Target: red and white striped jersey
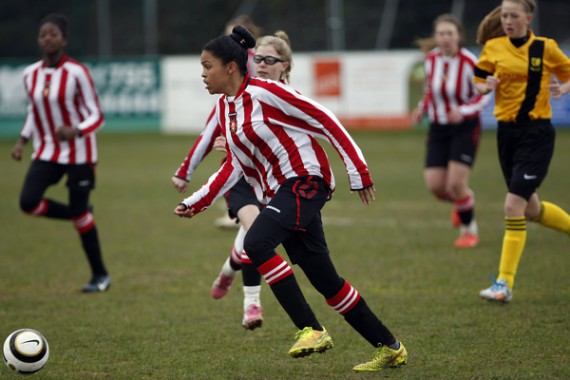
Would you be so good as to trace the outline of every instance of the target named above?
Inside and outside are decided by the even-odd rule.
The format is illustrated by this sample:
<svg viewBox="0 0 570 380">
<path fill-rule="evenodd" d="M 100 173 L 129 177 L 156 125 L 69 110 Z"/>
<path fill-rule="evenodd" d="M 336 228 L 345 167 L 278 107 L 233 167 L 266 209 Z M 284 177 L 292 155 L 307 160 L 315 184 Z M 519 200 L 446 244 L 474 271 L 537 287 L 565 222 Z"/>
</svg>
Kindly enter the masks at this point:
<svg viewBox="0 0 570 380">
<path fill-rule="evenodd" d="M 251 78 L 248 74 L 236 96 L 221 95 L 216 106 L 216 116 L 220 124 L 222 133 L 226 138 L 229 149 L 228 158 L 217 172 L 213 174 L 201 188 L 183 201 L 190 208 L 194 208 L 195 212 L 201 212 L 228 190 L 244 175 L 247 181 L 254 190 L 260 202 L 265 205 L 272 199 L 283 182 L 290 178 L 301 176 L 319 176 L 334 190 L 335 180 L 325 151 L 317 142 L 316 137 L 327 139 L 337 151 L 344 162 L 348 175 L 351 189 L 358 190 L 371 186 L 372 182 L 363 154 L 352 138 L 331 111 L 310 99 L 301 95 L 282 83 L 258 78 Z"/>
<path fill-rule="evenodd" d="M 95 132 L 103 126 L 104 118 L 100 108 L 95 88 L 88 69 L 83 65 L 64 55 L 56 67 L 45 67 L 43 61 L 36 62 L 25 69 L 23 75 L 24 85 L 29 101 L 27 118 L 21 132 L 21 136 L 34 139 L 34 152 L 31 158 L 40 160 L 63 164 L 75 164 L 96 163 L 98 158 Z M 64 125 L 81 130 L 83 137 L 78 136 L 71 141 L 59 141 L 55 134 L 56 129 Z"/>
<path fill-rule="evenodd" d="M 477 116 L 489 102 L 489 96 L 481 96 L 476 90 L 473 83 L 474 69 L 478 58 L 465 48 L 461 48 L 456 55 L 449 57 L 443 56 L 439 48 L 436 48 L 427 53 L 425 61 L 426 84 L 425 95 L 420 104 L 424 112 L 427 112 L 430 122 L 440 124 L 448 124 L 448 113 L 456 108 L 466 118 L 472 118 Z"/>
<path fill-rule="evenodd" d="M 189 182 L 191 179 L 192 174 L 196 169 L 202 160 L 209 154 L 212 149 L 215 138 L 222 134 L 220 125 L 216 116 L 215 108 L 214 107 L 207 120 L 206 125 L 190 150 L 188 154 L 174 175 L 179 178 L 187 180 Z"/>
</svg>

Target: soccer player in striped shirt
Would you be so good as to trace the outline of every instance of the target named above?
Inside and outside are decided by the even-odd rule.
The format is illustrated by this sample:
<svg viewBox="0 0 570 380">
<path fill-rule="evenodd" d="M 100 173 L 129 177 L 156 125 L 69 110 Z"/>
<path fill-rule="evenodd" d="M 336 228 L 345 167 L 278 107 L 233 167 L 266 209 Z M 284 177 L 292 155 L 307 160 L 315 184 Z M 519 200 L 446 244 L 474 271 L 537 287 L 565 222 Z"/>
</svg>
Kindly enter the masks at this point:
<svg viewBox="0 0 570 380">
<path fill-rule="evenodd" d="M 438 199 L 453 202 L 454 225 L 460 225 L 460 236 L 453 244 L 459 248 L 475 247 L 479 241 L 477 224 L 474 215 L 475 197 L 469 186 L 469 178 L 470 170 L 474 162 L 479 141 L 481 128 L 480 111 L 489 103 L 489 97 L 480 95 L 475 89 L 473 83 L 474 68 L 477 61 L 476 57 L 460 44 L 463 34 L 463 26 L 457 18 L 450 14 L 443 14 L 435 19 L 433 38 L 418 40 L 419 45 L 426 54 L 425 61 L 426 87 L 424 98 L 412 115 L 414 122 L 419 122 L 423 115 L 427 113 L 430 123 L 424 177 L 427 187 Z"/>
<path fill-rule="evenodd" d="M 292 263 L 301 267 L 313 285 L 324 297 L 329 305 L 343 316 L 347 322 L 377 350 L 372 360 L 353 367 L 355 371 L 377 371 L 387 367 L 394 367 L 407 363 L 407 353 L 404 347 L 370 309 L 358 291 L 347 281 L 339 276 L 331 260 L 322 225 L 320 210 L 333 194 L 335 182 L 325 150 L 317 142 L 316 137 L 327 139 L 335 148 L 345 164 L 352 190 L 358 193 L 363 204 L 368 205 L 374 200 L 375 189 L 362 153 L 351 137 L 330 111 L 319 104 L 278 82 L 251 77 L 246 73 L 247 49 L 255 45 L 255 39 L 245 28 L 237 26 L 230 35 L 216 38 L 205 45 L 201 57 L 203 80 L 210 94 L 222 94 L 216 105 L 216 113 L 228 146 L 228 156 L 221 168 L 198 190 L 176 207 L 174 211 L 177 216 L 190 218 L 203 211 L 243 176 L 254 189 L 260 202 L 266 206 L 257 217 L 245 237 L 244 246 L 248 256 L 269 285 L 272 291 L 297 328 L 296 341 L 289 351 L 291 357 L 301 357 L 333 348 L 332 338 L 319 322 L 304 297 L 291 267 L 275 250 L 279 243 L 283 245 Z"/>
<path fill-rule="evenodd" d="M 212 286 L 211 294 L 213 298 L 218 299 L 225 296 L 232 284 L 237 271 L 242 270 L 244 301 L 242 325 L 245 329 L 253 330 L 262 326 L 263 320 L 260 296 L 261 286 L 261 276 L 243 249 L 243 240 L 247 231 L 259 213 L 262 207 L 250 185 L 242 178 L 224 196 L 227 202 L 228 210 L 232 217 L 237 217 L 241 226 L 236 236 L 229 258 L 225 261 L 219 274 Z M 289 78 L 292 65 L 292 53 L 288 36 L 284 31 L 278 31 L 275 35 L 262 37 L 257 40 L 255 54 L 250 61 L 254 62 L 254 69 L 258 77 L 289 83 Z M 172 178 L 175 187 L 181 194 L 186 191 L 192 175 L 198 165 L 212 149 L 226 153 L 226 140 L 223 136 L 215 112 L 211 112 L 205 127 L 189 153 Z"/>
<path fill-rule="evenodd" d="M 526 221 L 532 221 L 570 235 L 570 215 L 559 206 L 539 199 L 537 190 L 545 178 L 553 155 L 555 142 L 555 130 L 551 123 L 552 110 L 550 103 L 550 96 L 557 98 L 570 91 L 570 60 L 560 49 L 555 40 L 536 36 L 529 28 L 536 5 L 535 0 L 506 0 L 486 16 L 479 26 L 478 42 L 484 45 L 475 73 L 475 85 L 483 95 L 495 90 L 495 106 L 494 113 L 498 121 L 497 137 L 499 160 L 508 190 L 504 203 L 504 215 L 505 231 L 502 246 L 498 277 L 489 288 L 480 291 L 480 296 L 484 299 L 506 303 L 511 301 L 516 272 L 526 243 Z M 552 81 L 551 75 L 564 82 Z"/>
<path fill-rule="evenodd" d="M 43 59 L 26 68 L 23 75 L 25 89 L 29 100 L 28 113 L 18 141 L 12 151 L 13 158 L 20 161 L 27 141 L 33 138 L 34 150 L 30 167 L 26 176 L 20 196 L 20 207 L 26 213 L 33 216 L 67 220 L 71 220 L 79 236 L 91 269 L 91 280 L 84 286 L 83 291 L 89 293 L 106 291 L 112 282 L 103 262 L 96 225 L 89 203 L 89 195 L 95 184 L 95 166 L 98 158 L 95 134 L 104 125 L 104 118 L 99 105 L 93 81 L 87 68 L 65 54 L 64 48 L 67 44 L 67 33 L 68 21 L 63 15 L 52 14 L 47 16 L 41 21 L 38 38 L 39 46 L 43 53 Z M 69 190 L 69 205 L 51 199 L 45 198 L 44 194 L 48 187 L 59 182 L 67 174 L 67 186 Z"/>
</svg>

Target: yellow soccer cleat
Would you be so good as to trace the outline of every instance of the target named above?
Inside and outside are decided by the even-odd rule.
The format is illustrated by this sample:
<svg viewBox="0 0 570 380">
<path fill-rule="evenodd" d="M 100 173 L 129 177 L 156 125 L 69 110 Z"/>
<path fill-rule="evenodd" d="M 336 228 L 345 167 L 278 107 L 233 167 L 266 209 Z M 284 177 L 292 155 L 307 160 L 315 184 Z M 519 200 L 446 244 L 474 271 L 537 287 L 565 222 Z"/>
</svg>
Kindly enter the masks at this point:
<svg viewBox="0 0 570 380">
<path fill-rule="evenodd" d="M 407 350 L 400 341 L 400 347 L 396 350 L 392 349 L 387 346 L 383 346 L 378 348 L 373 359 L 368 362 L 360 364 L 354 367 L 353 370 L 359 372 L 373 372 L 381 370 L 385 368 L 396 367 L 407 364 L 408 358 Z"/>
<path fill-rule="evenodd" d="M 305 327 L 304 329 L 297 332 L 295 336 L 296 341 L 289 351 L 289 355 L 295 358 L 307 356 L 316 352 L 322 353 L 329 349 L 333 348 L 333 343 L 332 339 L 324 327 L 322 332 L 309 327 Z"/>
</svg>

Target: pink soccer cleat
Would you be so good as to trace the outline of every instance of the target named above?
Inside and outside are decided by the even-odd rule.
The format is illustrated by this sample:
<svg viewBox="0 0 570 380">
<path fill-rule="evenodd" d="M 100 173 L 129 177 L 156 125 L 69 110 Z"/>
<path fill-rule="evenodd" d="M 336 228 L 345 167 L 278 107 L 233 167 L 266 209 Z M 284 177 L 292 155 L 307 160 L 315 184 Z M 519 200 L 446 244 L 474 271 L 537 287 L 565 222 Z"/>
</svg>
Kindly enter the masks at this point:
<svg viewBox="0 0 570 380">
<path fill-rule="evenodd" d="M 219 299 L 225 296 L 231 287 L 235 277 L 226 276 L 222 271 L 220 273 L 214 282 L 211 289 L 211 296 L 215 299 Z"/>
<path fill-rule="evenodd" d="M 243 327 L 248 330 L 253 330 L 257 328 L 262 326 L 263 320 L 262 313 L 262 307 L 256 304 L 252 304 L 244 311 L 244 315 L 242 323 Z"/>
</svg>

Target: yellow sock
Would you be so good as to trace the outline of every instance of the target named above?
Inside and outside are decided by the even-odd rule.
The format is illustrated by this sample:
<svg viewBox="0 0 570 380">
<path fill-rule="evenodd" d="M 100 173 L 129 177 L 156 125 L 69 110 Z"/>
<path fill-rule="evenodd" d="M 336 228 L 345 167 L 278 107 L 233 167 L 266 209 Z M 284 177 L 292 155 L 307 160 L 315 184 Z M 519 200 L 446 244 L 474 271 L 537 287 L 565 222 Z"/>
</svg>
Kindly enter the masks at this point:
<svg viewBox="0 0 570 380">
<path fill-rule="evenodd" d="M 541 204 L 541 214 L 536 222 L 544 226 L 570 234 L 570 215 L 558 206 L 550 202 L 542 201 Z"/>
<path fill-rule="evenodd" d="M 518 265 L 524 249 L 526 240 L 526 221 L 524 216 L 518 217 L 505 217 L 505 233 L 503 241 L 500 263 L 499 270 L 499 275 L 498 279 L 504 279 L 507 281 L 509 288 L 513 289 L 514 283 L 514 279 L 517 271 Z"/>
</svg>

